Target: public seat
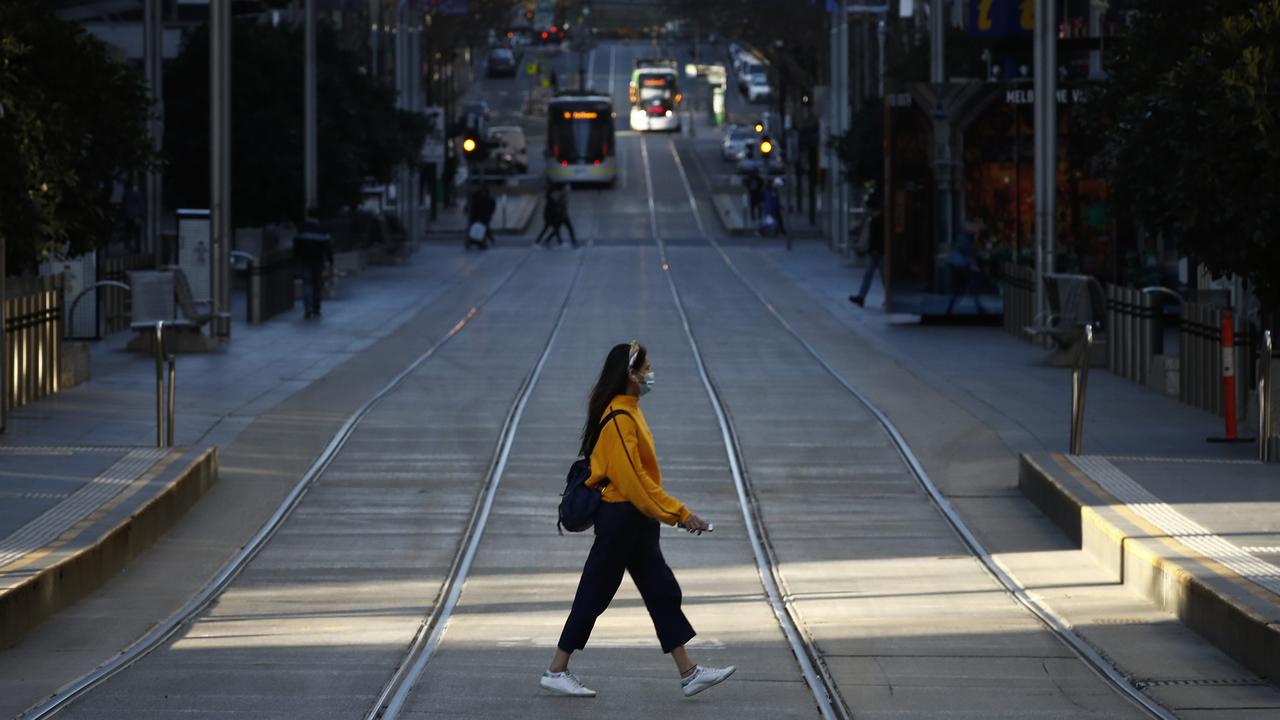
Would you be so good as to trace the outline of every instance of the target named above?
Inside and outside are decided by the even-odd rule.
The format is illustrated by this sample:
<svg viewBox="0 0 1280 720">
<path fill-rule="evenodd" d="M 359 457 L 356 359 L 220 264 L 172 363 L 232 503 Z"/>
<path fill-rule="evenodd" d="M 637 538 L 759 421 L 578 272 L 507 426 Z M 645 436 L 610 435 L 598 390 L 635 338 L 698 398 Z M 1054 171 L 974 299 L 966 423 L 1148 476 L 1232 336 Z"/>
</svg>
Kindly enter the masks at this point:
<svg viewBox="0 0 1280 720">
<path fill-rule="evenodd" d="M 1083 338 L 1085 324 L 1092 324 L 1096 333 L 1102 329 L 1106 313 L 1105 293 L 1101 284 L 1090 275 L 1049 273 L 1044 275 L 1044 282 L 1048 313 L 1039 323 L 1025 327 L 1024 331 L 1034 337 L 1048 336 L 1059 349 L 1073 346 Z"/>
<path fill-rule="evenodd" d="M 130 349 L 153 352 L 155 326 L 159 322 L 164 323 L 167 349 L 174 352 L 205 352 L 214 346 L 199 330 L 213 318 L 212 300 L 194 300 L 189 282 L 184 272 L 178 268 L 167 268 L 162 270 L 134 271 L 129 273 L 132 305 L 130 328 L 139 334 L 127 345 Z"/>
</svg>

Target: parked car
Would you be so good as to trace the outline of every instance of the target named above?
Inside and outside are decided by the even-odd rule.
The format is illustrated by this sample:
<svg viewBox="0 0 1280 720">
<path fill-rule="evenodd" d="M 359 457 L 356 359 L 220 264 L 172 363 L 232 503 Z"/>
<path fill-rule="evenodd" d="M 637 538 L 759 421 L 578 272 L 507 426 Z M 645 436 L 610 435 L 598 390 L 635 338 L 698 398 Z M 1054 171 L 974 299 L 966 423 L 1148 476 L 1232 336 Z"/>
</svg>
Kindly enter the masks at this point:
<svg viewBox="0 0 1280 720">
<path fill-rule="evenodd" d="M 528 169 L 528 148 L 525 134 L 521 126 L 495 126 L 490 129 L 489 139 L 494 149 L 492 156 L 500 171 L 510 173 L 525 173 Z"/>
<path fill-rule="evenodd" d="M 517 72 L 517 64 L 515 56 L 511 49 L 503 47 L 495 47 L 489 51 L 486 63 L 487 67 L 487 73 L 489 77 L 514 77 Z"/>
<path fill-rule="evenodd" d="M 756 134 L 753 128 L 734 125 L 730 125 L 726 130 L 722 138 L 721 147 L 722 158 L 727 161 L 734 162 L 742 160 L 746 155 L 748 146 L 756 141 Z"/>
<path fill-rule="evenodd" d="M 749 102 L 754 103 L 768 99 L 772 94 L 772 88 L 769 83 L 766 69 L 760 65 L 753 65 L 745 75 L 745 85 L 744 92 Z"/>
</svg>

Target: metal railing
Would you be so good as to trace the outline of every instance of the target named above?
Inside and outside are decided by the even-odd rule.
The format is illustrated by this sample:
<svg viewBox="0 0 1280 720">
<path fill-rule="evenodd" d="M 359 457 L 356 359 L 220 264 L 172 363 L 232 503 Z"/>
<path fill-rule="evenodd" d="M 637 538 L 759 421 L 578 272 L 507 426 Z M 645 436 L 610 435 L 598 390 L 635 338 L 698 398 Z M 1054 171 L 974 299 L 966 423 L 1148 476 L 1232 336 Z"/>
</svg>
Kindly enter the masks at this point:
<svg viewBox="0 0 1280 720">
<path fill-rule="evenodd" d="M 1162 350 L 1163 339 L 1159 315 L 1162 306 L 1157 297 L 1148 291 L 1108 284 L 1105 286 L 1107 321 L 1107 350 L 1108 370 L 1117 375 L 1140 384 L 1146 384 L 1150 375 L 1152 357 Z"/>
<path fill-rule="evenodd" d="M 77 307 L 81 300 L 91 292 L 95 292 L 102 288 L 111 288 L 122 289 L 127 293 L 131 292 L 130 286 L 124 282 L 112 280 L 102 280 L 95 283 L 85 288 L 75 295 L 68 306 L 67 317 L 74 318 Z M 100 337 L 100 327 L 95 329 L 95 339 Z"/>
<path fill-rule="evenodd" d="M 1088 376 L 1094 338 L 1093 324 L 1086 324 L 1076 363 L 1072 370 L 1071 388 L 1072 386 L 1069 452 L 1073 455 L 1081 455 L 1085 405 Z"/>
<path fill-rule="evenodd" d="M 156 439 L 157 447 L 174 447 L 174 423 L 176 412 L 176 360 L 174 355 L 166 353 L 164 338 L 164 322 L 155 322 L 154 353 L 156 376 Z M 165 364 L 167 360 L 167 379 Z M 166 379 L 167 381 L 167 399 L 166 396 Z"/>
<path fill-rule="evenodd" d="M 1258 372 L 1258 399 L 1259 429 L 1258 433 L 1259 457 L 1260 462 L 1271 462 L 1273 458 L 1272 446 L 1275 442 L 1272 436 L 1272 396 L 1274 389 L 1272 382 L 1273 348 L 1272 332 L 1267 330 L 1262 333 L 1261 352 L 1261 366 Z"/>
<path fill-rule="evenodd" d="M 1225 412 L 1222 392 L 1223 350 L 1221 332 L 1223 307 L 1211 304 L 1184 303 L 1180 324 L 1179 399 L 1184 403 L 1221 416 Z M 1251 368 L 1255 338 L 1251 336 L 1248 325 L 1241 323 L 1233 333 L 1234 355 L 1232 364 L 1236 368 Z M 1239 389 L 1247 388 L 1250 378 L 1239 384 Z M 1238 407 L 1244 407 L 1244 402 L 1238 402 Z"/>
<path fill-rule="evenodd" d="M 63 319 L 62 309 L 64 277 L 60 274 L 30 278 L 8 278 L 5 284 L 3 345 L 4 371 L 2 400 L 4 412 L 58 392 L 61 388 Z"/>
</svg>

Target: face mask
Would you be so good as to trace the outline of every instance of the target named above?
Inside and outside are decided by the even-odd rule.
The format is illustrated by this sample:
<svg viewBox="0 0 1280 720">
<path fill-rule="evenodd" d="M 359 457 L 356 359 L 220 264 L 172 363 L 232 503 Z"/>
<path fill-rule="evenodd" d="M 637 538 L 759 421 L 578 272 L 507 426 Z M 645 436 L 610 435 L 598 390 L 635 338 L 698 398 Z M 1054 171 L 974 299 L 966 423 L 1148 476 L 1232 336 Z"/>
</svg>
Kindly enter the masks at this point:
<svg viewBox="0 0 1280 720">
<path fill-rule="evenodd" d="M 652 390 L 655 380 L 654 373 L 651 371 L 642 375 L 641 382 L 639 386 L 639 395 L 642 396 L 646 394 Z"/>
</svg>

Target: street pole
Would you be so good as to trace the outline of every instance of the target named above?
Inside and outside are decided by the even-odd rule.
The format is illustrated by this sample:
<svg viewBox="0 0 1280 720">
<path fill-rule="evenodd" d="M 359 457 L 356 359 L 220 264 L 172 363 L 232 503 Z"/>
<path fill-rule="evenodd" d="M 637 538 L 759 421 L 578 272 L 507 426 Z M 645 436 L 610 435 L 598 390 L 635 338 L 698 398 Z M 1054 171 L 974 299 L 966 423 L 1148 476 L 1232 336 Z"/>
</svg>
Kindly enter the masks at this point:
<svg viewBox="0 0 1280 720">
<path fill-rule="evenodd" d="M 836 133 L 842 137 L 846 135 L 850 129 L 849 66 L 849 41 L 848 0 L 840 0 L 839 7 L 838 42 L 838 55 L 837 59 L 838 79 L 835 95 L 838 99 L 836 107 L 838 120 Z M 849 196 L 848 183 L 841 173 L 838 162 L 835 168 L 837 189 L 835 206 L 836 212 L 836 238 L 841 247 L 847 246 L 849 234 L 848 216 Z"/>
<path fill-rule="evenodd" d="M 163 133 L 163 45 L 162 0 L 146 0 L 144 10 L 144 72 L 152 103 L 148 126 L 152 149 L 157 155 L 162 151 Z M 144 232 L 144 247 L 152 252 L 157 268 L 163 263 L 161 240 L 162 202 L 162 176 L 158 168 L 151 168 L 146 175 L 146 212 Z"/>
<path fill-rule="evenodd" d="M 223 340 L 230 338 L 230 294 L 229 281 L 230 246 L 232 241 L 230 132 L 231 118 L 231 2 L 210 2 L 211 26 L 210 65 L 210 155 L 211 283 L 214 317 L 211 323 L 214 337 Z"/>
<path fill-rule="evenodd" d="M 933 0 L 930 9 L 930 55 L 931 67 L 930 76 L 932 85 L 939 86 L 945 81 L 944 53 L 945 49 L 945 30 L 946 26 L 943 0 Z"/>
<path fill-rule="evenodd" d="M 933 0 L 930 11 L 931 51 L 931 71 L 930 80 L 935 90 L 935 107 L 933 120 L 935 184 L 938 223 L 935 235 L 939 245 L 952 243 L 954 239 L 953 178 L 953 165 L 950 114 L 947 108 L 947 81 L 945 71 L 945 48 L 946 12 L 944 0 Z"/>
<path fill-rule="evenodd" d="M 317 132 L 316 45 L 316 25 L 315 0 L 305 0 L 304 35 L 305 50 L 304 69 L 304 211 L 317 209 L 318 197 Z"/>
<path fill-rule="evenodd" d="M 1035 4 L 1034 31 L 1034 63 L 1035 205 L 1036 279 L 1036 304 L 1037 322 L 1045 322 L 1046 304 L 1044 274 L 1054 272 L 1056 221 L 1056 173 L 1057 169 L 1056 124 L 1056 2 L 1041 2 Z"/>
</svg>

